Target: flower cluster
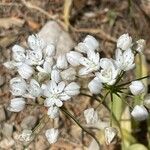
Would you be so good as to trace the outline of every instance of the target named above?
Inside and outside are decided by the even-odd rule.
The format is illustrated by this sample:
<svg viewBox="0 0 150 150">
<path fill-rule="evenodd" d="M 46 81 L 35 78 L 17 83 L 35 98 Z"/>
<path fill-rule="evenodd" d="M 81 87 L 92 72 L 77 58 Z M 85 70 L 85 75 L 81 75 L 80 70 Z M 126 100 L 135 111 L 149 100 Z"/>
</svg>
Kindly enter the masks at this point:
<svg viewBox="0 0 150 150">
<path fill-rule="evenodd" d="M 32 35 L 28 37 L 27 43 L 28 47 L 24 48 L 18 45 L 13 46 L 12 51 L 12 60 L 3 64 L 8 68 L 16 70 L 19 75 L 10 80 L 10 90 L 14 98 L 10 100 L 10 103 L 7 109 L 13 112 L 18 112 L 22 111 L 25 107 L 27 103 L 27 99 L 32 99 L 36 103 L 34 100 L 40 97 L 42 98 L 41 104 L 46 107 L 48 116 L 53 119 L 58 117 L 59 113 L 60 107 L 62 107 L 64 102 L 70 100 L 74 96 L 80 94 L 80 87 L 77 82 L 77 77 L 81 78 L 88 77 L 91 79 L 88 85 L 89 91 L 93 94 L 100 95 L 104 89 L 108 90 L 112 93 L 114 88 L 116 93 L 121 90 L 121 89 L 116 86 L 126 71 L 128 71 L 134 68 L 135 64 L 134 60 L 137 53 L 142 53 L 145 43 L 143 39 L 133 42 L 131 37 L 127 34 L 124 34 L 119 37 L 117 41 L 115 55 L 114 59 L 112 58 L 100 58 L 99 47 L 99 43 L 93 36 L 87 35 L 84 40 L 77 45 L 74 50 L 69 52 L 65 54 L 62 54 L 57 57 L 55 55 L 55 45 L 49 43 L 45 43 L 38 35 Z M 131 113 L 134 118 L 139 121 L 146 119 L 148 116 L 148 112 L 146 108 L 142 105 L 136 105 Z M 99 120 L 97 112 L 92 108 L 90 108 L 84 111 L 85 121 L 86 119 L 87 124 L 97 124 Z M 145 92 L 145 88 L 144 84 L 140 81 L 132 81 L 129 87 L 130 91 L 133 95 L 137 95 L 141 94 Z M 46 131 L 45 135 L 48 140 L 50 144 L 55 143 L 59 134 L 58 129 L 53 128 Z M 111 143 L 114 139 L 117 133 L 115 129 L 111 127 L 107 127 L 105 131 L 107 143 Z M 21 137 L 27 141 L 28 141 L 33 131 L 24 131 Z"/>
</svg>

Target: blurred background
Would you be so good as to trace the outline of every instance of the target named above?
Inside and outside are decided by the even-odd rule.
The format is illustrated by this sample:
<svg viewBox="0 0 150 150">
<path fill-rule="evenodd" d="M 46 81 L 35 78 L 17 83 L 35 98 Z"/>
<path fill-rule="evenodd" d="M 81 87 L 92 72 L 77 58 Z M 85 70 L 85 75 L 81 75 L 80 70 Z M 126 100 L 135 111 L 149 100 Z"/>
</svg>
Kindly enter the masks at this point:
<svg viewBox="0 0 150 150">
<path fill-rule="evenodd" d="M 18 142 L 17 135 L 25 128 L 34 128 L 38 123 L 40 118 L 45 110 L 37 108 L 27 108 L 22 112 L 17 114 L 15 113 L 10 113 L 6 108 L 12 96 L 9 91 L 9 81 L 15 74 L 15 72 L 10 71 L 3 67 L 2 63 L 3 63 L 11 59 L 11 47 L 16 43 L 24 45 L 28 35 L 40 32 L 41 35 L 46 38 L 51 38 L 55 37 L 57 39 L 61 34 L 61 40 L 57 41 L 58 51 L 61 53 L 66 50 L 66 42 L 67 44 L 67 51 L 72 49 L 74 45 L 83 39 L 88 34 L 93 35 L 100 43 L 100 52 L 102 57 L 112 57 L 114 54 L 116 40 L 122 33 L 129 33 L 135 40 L 142 38 L 146 40 L 146 47 L 144 51 L 144 56 L 142 58 L 142 64 L 140 63 L 142 70 L 135 73 L 138 78 L 144 74 L 150 74 L 150 0 L 0 0 L 0 149 L 20 150 L 24 149 L 23 143 Z M 55 124 L 61 129 L 61 136 L 58 142 L 50 147 L 44 136 L 42 131 L 37 138 L 33 141 L 29 147 L 32 150 L 45 150 L 49 149 L 54 150 L 78 150 L 86 148 L 91 143 L 92 138 L 86 135 L 83 137 L 82 130 L 64 116 L 59 119 L 59 126 L 56 120 Z M 83 112 L 87 107 L 95 104 L 91 103 L 82 96 L 78 96 L 76 99 L 66 104 L 68 109 L 83 122 Z M 145 122 L 141 124 L 137 129 L 142 129 L 142 132 L 130 130 L 130 133 L 135 135 L 136 142 L 142 143 L 147 148 L 149 144 L 148 139 L 149 135 L 150 125 Z M 103 121 L 108 120 L 109 115 L 105 108 L 100 108 L 99 111 L 100 116 Z M 104 144 L 104 149 L 114 149 L 118 150 L 121 149 L 120 142 L 119 140 L 117 145 L 109 147 Z M 101 132 L 97 134 L 101 142 L 102 140 Z M 52 122 L 49 122 L 45 128 L 52 126 Z M 147 85 L 149 86 L 148 90 L 150 93 L 150 84 L 147 80 Z M 133 72 L 129 74 L 129 78 L 132 78 Z M 131 143 L 134 143 L 134 139 L 130 139 Z M 129 123 L 126 128 L 130 128 Z M 90 150 L 96 150 L 94 147 Z M 48 37 L 49 34 L 53 37 Z M 146 149 L 138 149 L 142 150 Z"/>
</svg>

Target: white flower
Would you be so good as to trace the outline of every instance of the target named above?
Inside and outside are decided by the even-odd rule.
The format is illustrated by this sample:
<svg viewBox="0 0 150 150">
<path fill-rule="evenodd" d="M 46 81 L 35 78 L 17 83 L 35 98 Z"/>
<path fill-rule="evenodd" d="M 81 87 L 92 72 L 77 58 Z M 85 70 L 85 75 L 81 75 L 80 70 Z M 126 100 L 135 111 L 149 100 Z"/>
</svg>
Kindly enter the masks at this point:
<svg viewBox="0 0 150 150">
<path fill-rule="evenodd" d="M 49 107 L 47 114 L 49 115 L 49 117 L 53 119 L 58 117 L 59 115 L 59 108 L 56 106 L 53 106 Z"/>
<path fill-rule="evenodd" d="M 33 51 L 34 50 L 28 50 L 27 53 L 26 59 L 26 63 L 30 65 L 41 65 L 42 64 L 44 60 L 42 60 L 42 51 L 41 50 L 37 50 Z"/>
<path fill-rule="evenodd" d="M 60 74 L 60 70 L 56 69 L 53 69 L 51 72 L 51 80 L 53 80 L 57 83 L 58 83 L 62 80 Z"/>
<path fill-rule="evenodd" d="M 64 70 L 60 73 L 63 80 L 66 81 L 74 81 L 76 78 L 77 73 L 75 69 L 76 68 L 71 67 L 69 68 L 65 70 Z"/>
<path fill-rule="evenodd" d="M 16 77 L 10 80 L 10 87 L 12 95 L 17 96 L 21 96 L 25 94 L 27 89 L 27 85 L 25 80 L 20 77 Z"/>
<path fill-rule="evenodd" d="M 80 93 L 79 89 L 80 91 L 80 87 L 76 82 L 72 82 L 66 86 L 64 90 L 65 92 L 66 93 L 70 96 L 74 96 L 79 94 Z"/>
<path fill-rule="evenodd" d="M 18 112 L 23 110 L 25 106 L 25 102 L 24 98 L 13 98 L 15 99 L 11 99 L 9 106 L 7 109 L 10 111 L 14 112 Z"/>
<path fill-rule="evenodd" d="M 44 94 L 43 92 L 44 96 L 46 96 L 47 97 L 44 102 L 44 105 L 47 107 L 53 106 L 55 105 L 59 107 L 60 107 L 64 104 L 63 103 L 62 101 L 66 101 L 66 100 L 70 99 L 70 96 L 68 95 L 64 92 L 65 84 L 63 81 L 57 84 L 55 81 L 51 80 L 51 82 L 50 80 L 44 88 Z"/>
<path fill-rule="evenodd" d="M 42 90 L 39 84 L 36 80 L 32 79 L 31 78 L 30 83 L 28 87 L 28 91 L 32 98 L 33 95 L 33 97 L 37 97 L 41 96 L 42 92 Z"/>
<path fill-rule="evenodd" d="M 116 56 L 116 61 L 115 62 L 118 68 L 121 70 L 127 71 L 134 68 L 135 66 L 134 59 L 134 55 L 131 50 L 132 49 L 129 49 L 123 52 L 119 49 L 117 49 L 116 51 L 115 58 Z"/>
<path fill-rule="evenodd" d="M 100 62 L 100 65 L 102 69 L 101 71 L 96 73 L 96 75 L 100 80 L 102 83 L 107 83 L 109 85 L 113 85 L 115 83 L 117 76 L 119 72 L 118 68 L 117 70 L 112 60 L 111 59 L 103 58 L 102 58 Z"/>
<path fill-rule="evenodd" d="M 32 133 L 32 130 L 25 129 L 21 132 L 23 133 L 17 138 L 21 141 L 24 142 L 28 142 L 34 137 L 31 137 Z"/>
<path fill-rule="evenodd" d="M 75 67 L 80 65 L 80 62 L 79 61 L 82 56 L 83 58 L 83 55 L 81 53 L 73 51 L 70 51 L 70 52 L 66 54 L 67 59 L 70 64 Z"/>
<path fill-rule="evenodd" d="M 145 107 L 141 105 L 136 105 L 132 111 L 131 114 L 134 119 L 138 121 L 142 121 L 148 118 L 148 113 Z"/>
<path fill-rule="evenodd" d="M 30 66 L 24 63 L 25 64 L 23 64 L 20 66 L 18 66 L 18 70 L 17 70 L 21 77 L 25 79 L 27 79 L 31 77 L 34 72 L 33 68 Z"/>
<path fill-rule="evenodd" d="M 96 124 L 97 123 L 99 119 L 98 120 L 98 115 L 97 111 L 94 111 L 94 108 L 89 108 L 85 110 L 84 111 L 84 116 L 87 124 Z"/>
<path fill-rule="evenodd" d="M 110 127 L 106 127 L 104 132 L 105 132 L 106 145 L 107 143 L 108 145 L 112 143 L 115 139 L 117 135 L 117 131 L 116 128 Z"/>
<path fill-rule="evenodd" d="M 142 53 L 145 47 L 146 43 L 144 39 L 141 39 L 135 42 L 137 43 L 136 48 L 135 50 L 138 51 L 136 52 Z"/>
<path fill-rule="evenodd" d="M 95 94 L 99 94 L 100 93 L 103 86 L 102 85 L 101 81 L 96 77 L 94 79 L 89 82 L 88 87 L 91 93 Z"/>
<path fill-rule="evenodd" d="M 12 48 L 12 53 L 13 51 L 12 56 L 15 61 L 22 62 L 25 60 L 25 49 L 22 47 L 18 45 L 14 45 Z"/>
<path fill-rule="evenodd" d="M 58 138 L 59 133 L 58 129 L 51 128 L 51 129 L 46 130 L 45 135 L 49 143 L 52 144 L 56 142 Z"/>
<path fill-rule="evenodd" d="M 98 50 L 99 44 L 98 42 L 93 36 L 87 35 L 83 42 L 80 42 L 75 48 L 76 50 L 81 52 L 86 53 L 89 51 L 95 51 L 97 48 Z"/>
<path fill-rule="evenodd" d="M 144 84 L 140 81 L 132 81 L 130 86 L 129 87 L 132 94 L 135 95 L 141 94 L 145 92 L 145 88 Z"/>
<path fill-rule="evenodd" d="M 57 59 L 56 66 L 57 64 L 57 68 L 62 69 L 67 69 L 68 65 L 67 58 L 66 60 L 66 55 L 59 55 Z"/>
<path fill-rule="evenodd" d="M 132 45 L 132 38 L 128 35 L 130 34 L 124 34 L 120 36 L 117 41 L 117 48 L 121 48 L 119 49 L 125 50 L 129 49 Z"/>
<path fill-rule="evenodd" d="M 51 57 L 55 55 L 55 46 L 53 44 L 49 44 L 49 46 L 48 44 L 44 50 L 43 51 L 45 59 L 47 57 Z"/>
<path fill-rule="evenodd" d="M 36 69 L 40 72 L 47 74 L 50 74 L 52 70 L 53 62 L 54 64 L 53 58 L 48 58 L 50 59 L 46 59 L 46 62 L 45 60 L 43 64 L 41 68 L 41 66 L 37 66 Z"/>
<path fill-rule="evenodd" d="M 81 57 L 80 61 L 80 65 L 81 63 L 84 67 L 79 70 L 79 75 L 86 75 L 93 72 L 98 70 L 100 67 L 100 57 L 99 53 L 97 53 L 93 51 L 88 51 L 87 55 L 87 59 L 86 57 Z"/>
<path fill-rule="evenodd" d="M 39 38 L 40 37 L 36 34 L 37 35 L 30 35 L 28 38 L 28 43 L 29 47 L 33 50 L 41 50 L 45 47 L 45 43 L 44 43 L 43 39 Z"/>
</svg>

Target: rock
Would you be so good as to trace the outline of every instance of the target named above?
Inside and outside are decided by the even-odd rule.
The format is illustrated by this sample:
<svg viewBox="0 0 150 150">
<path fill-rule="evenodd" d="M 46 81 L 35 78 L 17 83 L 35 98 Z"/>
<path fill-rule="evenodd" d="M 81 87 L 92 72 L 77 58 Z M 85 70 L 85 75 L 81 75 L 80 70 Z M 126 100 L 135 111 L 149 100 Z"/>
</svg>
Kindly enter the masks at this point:
<svg viewBox="0 0 150 150">
<path fill-rule="evenodd" d="M 61 54 L 69 51 L 74 47 L 74 43 L 69 34 L 63 30 L 59 24 L 57 22 L 53 21 L 50 21 L 45 24 L 45 25 L 38 34 L 40 37 L 44 39 L 47 44 L 50 43 L 55 45 L 56 47 L 56 56 L 60 55 Z"/>
<path fill-rule="evenodd" d="M 13 125 L 12 124 L 4 123 L 2 131 L 2 133 L 6 138 L 10 138 L 12 136 L 13 130 Z"/>
<path fill-rule="evenodd" d="M 0 86 L 2 86 L 4 84 L 5 80 L 5 76 L 0 75 Z"/>
<path fill-rule="evenodd" d="M 24 129 L 30 129 L 34 128 L 37 122 L 37 117 L 33 116 L 28 116 L 24 118 L 21 123 L 21 127 Z"/>
<path fill-rule="evenodd" d="M 3 139 L 0 143 L 0 148 L 5 149 L 10 149 L 15 143 L 15 141 L 14 140 L 9 138 L 10 139 L 5 138 L 7 139 Z"/>
<path fill-rule="evenodd" d="M 0 105 L 0 122 L 7 120 L 6 119 L 5 111 L 4 110 L 3 106 Z"/>
</svg>

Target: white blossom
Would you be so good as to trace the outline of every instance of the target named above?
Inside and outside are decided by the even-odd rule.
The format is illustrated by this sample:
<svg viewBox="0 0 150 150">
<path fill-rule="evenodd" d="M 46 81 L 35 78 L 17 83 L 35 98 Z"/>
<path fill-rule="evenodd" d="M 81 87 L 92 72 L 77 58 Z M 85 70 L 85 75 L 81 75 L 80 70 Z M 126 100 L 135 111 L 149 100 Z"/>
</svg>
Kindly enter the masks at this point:
<svg viewBox="0 0 150 150">
<path fill-rule="evenodd" d="M 115 83 L 117 76 L 119 72 L 119 71 L 116 67 L 111 59 L 106 58 L 102 58 L 100 61 L 100 65 L 102 69 L 101 70 L 101 71 L 96 73 L 96 76 L 99 78 L 102 83 L 107 83 L 109 85 L 113 85 Z"/>
<path fill-rule="evenodd" d="M 134 68 L 135 66 L 134 59 L 134 55 L 131 50 L 132 49 L 129 49 L 123 52 L 119 49 L 117 49 L 116 51 L 115 58 L 116 56 L 116 61 L 115 62 L 118 68 L 121 70 L 127 71 Z"/>
<path fill-rule="evenodd" d="M 119 37 L 117 41 L 117 48 L 119 48 L 123 50 L 125 50 L 129 49 L 132 45 L 132 39 L 129 35 L 128 33 L 126 34 L 124 34 Z"/>
<path fill-rule="evenodd" d="M 33 97 L 37 97 L 41 96 L 42 92 L 42 90 L 39 84 L 35 79 L 31 79 L 30 82 L 30 83 L 28 87 L 28 91 L 32 98 Z"/>
<path fill-rule="evenodd" d="M 60 74 L 60 70 L 56 69 L 53 69 L 51 72 L 51 80 L 53 80 L 57 83 L 58 83 L 62 80 Z"/>
<path fill-rule="evenodd" d="M 94 108 L 89 108 L 85 110 L 84 111 L 84 116 L 87 124 L 96 124 L 98 121 L 99 120 L 97 111 L 94 110 Z"/>
<path fill-rule="evenodd" d="M 66 60 L 66 55 L 59 55 L 57 59 L 56 66 L 57 64 L 57 68 L 62 69 L 67 69 L 68 65 L 67 58 Z"/>
<path fill-rule="evenodd" d="M 141 94 L 145 92 L 145 88 L 144 84 L 140 81 L 132 81 L 130 86 L 129 87 L 132 94 L 135 95 Z"/>
<path fill-rule="evenodd" d="M 44 96 L 46 96 L 47 97 L 44 102 L 44 105 L 47 107 L 53 106 L 55 105 L 59 107 L 60 107 L 64 104 L 63 103 L 62 101 L 66 101 L 66 100 L 70 99 L 70 96 L 68 95 L 64 92 L 65 84 L 63 81 L 57 84 L 55 81 L 51 80 L 51 82 L 50 80 L 44 88 L 44 94 L 43 92 Z"/>
<path fill-rule="evenodd" d="M 23 62 L 25 59 L 25 49 L 22 47 L 18 45 L 14 45 L 12 48 L 12 52 L 14 52 L 12 54 L 13 60 L 20 62 Z"/>
<path fill-rule="evenodd" d="M 148 117 L 148 113 L 146 109 L 143 105 L 136 105 L 132 111 L 131 114 L 134 119 L 138 121 L 142 121 L 147 119 Z"/>
<path fill-rule="evenodd" d="M 17 96 L 21 96 L 25 94 L 27 89 L 27 85 L 25 80 L 23 78 L 19 77 L 16 77 L 10 80 L 10 87 L 12 95 Z"/>
<path fill-rule="evenodd" d="M 19 112 L 23 110 L 25 106 L 25 102 L 24 98 L 13 98 L 15 99 L 11 99 L 10 103 L 7 109 L 10 111 L 15 112 Z"/>
<path fill-rule="evenodd" d="M 34 50 L 36 51 L 31 50 L 27 50 L 26 61 L 27 64 L 32 65 L 41 65 L 42 64 L 44 60 L 42 60 L 42 51 L 40 50 Z"/>
<path fill-rule="evenodd" d="M 33 68 L 30 66 L 24 63 L 25 64 L 23 64 L 20 66 L 18 66 L 18 70 L 17 70 L 21 77 L 25 79 L 27 79 L 31 77 L 34 72 Z"/>
<path fill-rule="evenodd" d="M 87 54 L 87 58 L 85 57 L 81 57 L 80 61 L 80 65 L 81 63 L 84 67 L 79 70 L 79 75 L 86 75 L 93 72 L 98 70 L 100 67 L 100 57 L 99 53 L 92 51 L 88 51 Z"/>
<path fill-rule="evenodd" d="M 74 81 L 76 78 L 77 73 L 75 69 L 76 68 L 71 67 L 67 69 L 62 71 L 60 74 L 62 79 L 65 81 Z"/>
<path fill-rule="evenodd" d="M 93 36 L 87 35 L 84 40 L 84 41 L 79 43 L 75 48 L 76 50 L 81 52 L 86 53 L 89 51 L 95 51 L 97 48 L 98 50 L 99 44 L 98 42 Z"/>
<path fill-rule="evenodd" d="M 56 106 L 52 106 L 48 108 L 48 112 L 46 113 L 50 116 L 49 117 L 53 119 L 58 117 L 59 115 L 59 108 Z"/>
<path fill-rule="evenodd" d="M 37 34 L 33 35 L 33 34 L 29 36 L 28 39 L 28 43 L 29 47 L 33 50 L 42 50 L 45 46 L 45 41 L 44 43 L 43 39 L 41 39 Z"/>
<path fill-rule="evenodd" d="M 58 129 L 51 128 L 51 129 L 46 130 L 45 135 L 49 143 L 52 144 L 56 142 L 58 138 L 59 133 Z"/>
<path fill-rule="evenodd" d="M 72 82 L 66 86 L 64 90 L 65 92 L 66 93 L 68 94 L 66 95 L 73 96 L 78 95 L 80 93 L 79 89 L 80 91 L 80 87 L 76 82 Z"/>
<path fill-rule="evenodd" d="M 81 57 L 82 57 L 84 56 L 80 53 L 75 51 L 70 51 L 70 52 L 66 54 L 67 59 L 70 64 L 75 67 L 80 65 L 80 62 L 79 61 Z"/>
<path fill-rule="evenodd" d="M 108 144 L 108 145 L 112 143 L 115 139 L 117 135 L 117 131 L 116 128 L 110 127 L 106 127 L 104 133 L 105 131 L 105 136 L 106 144 Z"/>
<path fill-rule="evenodd" d="M 88 87 L 91 93 L 95 94 L 99 94 L 100 93 L 102 88 L 103 88 L 103 86 L 100 80 L 96 77 L 94 79 L 89 82 Z"/>
<path fill-rule="evenodd" d="M 144 39 L 141 39 L 137 41 L 136 42 L 137 46 L 136 44 L 136 49 L 135 50 L 140 53 L 142 53 L 145 47 L 146 43 Z"/>
</svg>

